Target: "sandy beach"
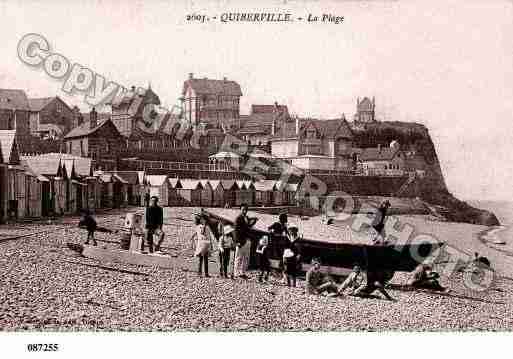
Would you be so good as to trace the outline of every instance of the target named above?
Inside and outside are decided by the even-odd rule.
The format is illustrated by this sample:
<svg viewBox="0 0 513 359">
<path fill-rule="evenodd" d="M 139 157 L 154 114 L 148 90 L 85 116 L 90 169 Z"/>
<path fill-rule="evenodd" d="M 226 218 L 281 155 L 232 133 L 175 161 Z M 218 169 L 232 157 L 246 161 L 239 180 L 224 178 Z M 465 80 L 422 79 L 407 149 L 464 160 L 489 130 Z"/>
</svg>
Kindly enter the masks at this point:
<svg viewBox="0 0 513 359">
<path fill-rule="evenodd" d="M 295 331 L 326 330 L 344 331 L 351 330 L 513 330 L 513 283 L 507 278 L 512 276 L 511 256 L 485 244 L 477 238 L 487 227 L 459 223 L 435 222 L 423 216 L 399 216 L 400 221 L 412 225 L 418 233 L 430 234 L 469 255 L 476 251 L 489 257 L 500 276 L 491 289 L 481 292 L 470 291 L 463 283 L 461 272 L 441 279 L 442 284 L 452 289 L 448 294 L 440 294 L 389 289 L 389 293 L 397 301 L 391 302 L 378 298 L 333 298 L 304 295 L 304 281 L 300 280 L 297 288 L 289 288 L 283 285 L 277 275 L 268 284 L 259 284 L 253 272 L 249 281 L 222 279 L 217 277 L 217 261 L 213 255 L 210 265 L 212 278 L 198 278 L 196 273 L 179 269 L 167 270 L 110 263 L 106 264 L 110 269 L 100 268 L 95 261 L 80 256 L 67 247 L 67 242 L 82 243 L 86 234 L 77 228 L 75 219 L 66 219 L 67 225 L 34 224 L 24 226 L 23 234 L 27 234 L 27 229 L 45 233 L 0 242 L 1 297 L 0 302 L 0 329 L 5 330 L 42 330 L 49 331 L 89 330 L 233 330 L 256 331 L 289 330 Z M 195 208 L 165 208 L 166 250 L 180 260 L 194 265 L 189 240 L 192 230 L 191 215 Z M 347 229 L 332 227 L 321 227 L 317 217 L 301 222 L 303 231 L 342 238 L 349 233 Z M 114 229 L 122 224 L 123 212 L 111 212 L 98 216 L 99 225 Z M 119 234 L 97 233 L 101 246 L 110 247 L 118 246 Z M 2 238 L 15 237 L 20 228 L 4 226 L 0 230 Z M 404 284 L 408 277 L 407 273 L 397 273 L 391 283 L 397 285 Z M 274 217 L 260 214 L 259 226 L 266 226 Z M 291 224 L 296 223 L 298 217 L 290 217 Z M 121 272 L 112 269 L 126 270 Z"/>
</svg>

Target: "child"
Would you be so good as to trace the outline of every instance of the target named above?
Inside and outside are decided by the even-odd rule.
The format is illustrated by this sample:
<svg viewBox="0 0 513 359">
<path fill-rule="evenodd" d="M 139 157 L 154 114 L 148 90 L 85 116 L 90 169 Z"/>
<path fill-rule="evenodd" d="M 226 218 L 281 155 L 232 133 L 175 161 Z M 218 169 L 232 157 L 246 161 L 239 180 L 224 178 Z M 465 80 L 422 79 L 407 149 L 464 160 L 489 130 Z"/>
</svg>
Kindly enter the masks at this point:
<svg viewBox="0 0 513 359">
<path fill-rule="evenodd" d="M 95 238 L 94 233 L 97 229 L 97 225 L 96 221 L 92 215 L 89 210 L 85 209 L 81 218 L 79 222 L 79 227 L 86 228 L 87 232 L 88 232 L 87 237 L 87 239 L 85 243 L 87 245 L 89 244 L 89 240 L 92 240 L 93 244 L 93 246 L 97 246 L 97 242 Z"/>
<path fill-rule="evenodd" d="M 210 277 L 208 271 L 208 260 L 210 253 L 212 249 L 213 241 L 214 236 L 209 226 L 205 217 L 200 215 L 195 215 L 194 219 L 196 227 L 196 230 L 191 239 L 192 244 L 195 245 L 195 249 L 194 256 L 197 256 L 199 258 L 198 267 L 198 275 L 201 276 L 202 272 L 202 266 L 204 270 L 205 277 Z"/>
<path fill-rule="evenodd" d="M 219 231 L 220 235 L 218 243 L 219 261 L 220 277 L 229 278 L 227 273 L 230 259 L 230 252 L 234 247 L 233 234 L 234 230 L 235 230 L 233 226 L 219 224 Z"/>
<path fill-rule="evenodd" d="M 297 259 L 295 253 L 289 248 L 284 249 L 283 259 L 284 275 L 286 276 L 287 286 L 291 286 L 296 287 L 297 263 Z"/>
<path fill-rule="evenodd" d="M 260 240 L 256 250 L 257 258 L 258 263 L 260 272 L 259 273 L 258 281 L 262 283 L 264 278 L 267 283 L 269 277 L 270 269 L 269 252 L 268 245 L 269 241 L 267 236 L 263 236 Z"/>
</svg>

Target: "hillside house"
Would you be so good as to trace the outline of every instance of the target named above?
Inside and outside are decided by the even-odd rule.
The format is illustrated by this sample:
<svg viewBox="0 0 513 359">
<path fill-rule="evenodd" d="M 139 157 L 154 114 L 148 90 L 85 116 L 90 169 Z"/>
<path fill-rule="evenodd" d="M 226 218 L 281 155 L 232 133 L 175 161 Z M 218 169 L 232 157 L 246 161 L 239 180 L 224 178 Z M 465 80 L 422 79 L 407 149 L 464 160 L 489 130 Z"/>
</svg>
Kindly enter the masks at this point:
<svg viewBox="0 0 513 359">
<path fill-rule="evenodd" d="M 271 150 L 273 157 L 285 160 L 294 166 L 304 170 L 351 170 L 353 167 L 353 135 L 346 120 L 343 116 L 341 119 L 326 120 L 306 119 L 302 119 L 296 118 L 291 120 L 283 121 L 279 124 L 271 140 Z"/>
</svg>

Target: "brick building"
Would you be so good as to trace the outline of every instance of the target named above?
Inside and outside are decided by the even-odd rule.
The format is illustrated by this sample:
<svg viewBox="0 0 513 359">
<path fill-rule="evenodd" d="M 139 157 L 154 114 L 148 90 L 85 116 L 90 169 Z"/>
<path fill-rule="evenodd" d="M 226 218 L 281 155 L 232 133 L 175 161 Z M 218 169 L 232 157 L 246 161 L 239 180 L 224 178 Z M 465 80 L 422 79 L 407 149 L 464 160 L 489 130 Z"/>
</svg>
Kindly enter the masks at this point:
<svg viewBox="0 0 513 359">
<path fill-rule="evenodd" d="M 65 152 L 76 156 L 89 157 L 94 160 L 98 161 L 107 159 L 112 160 L 117 160 L 120 152 L 125 143 L 121 141 L 122 137 L 117 128 L 110 118 L 99 118 L 98 114 L 94 108 L 93 108 L 89 115 L 89 118 L 83 122 L 80 126 L 70 131 L 64 138 L 64 142 Z"/>
<path fill-rule="evenodd" d="M 60 138 L 72 129 L 74 124 L 78 122 L 76 118 L 79 115 L 63 101 L 63 100 L 56 96 L 57 97 L 37 98 L 29 98 L 28 101 L 30 109 L 30 131 L 31 135 L 41 138 Z"/>
<path fill-rule="evenodd" d="M 241 128 L 236 132 L 238 137 L 252 145 L 267 145 L 271 139 L 273 123 L 275 127 L 277 121 L 285 120 L 290 118 L 287 106 L 275 104 L 273 105 L 251 105 L 251 113 L 247 116 L 241 116 Z"/>
<path fill-rule="evenodd" d="M 29 101 L 24 91 L 19 89 L 0 89 L 0 130 L 14 130 L 18 139 L 30 136 L 29 116 L 30 112 Z"/>
<path fill-rule="evenodd" d="M 216 80 L 205 78 L 201 79 L 195 78 L 191 72 L 188 79 L 184 83 L 182 93 L 182 98 L 184 114 L 184 119 L 188 122 L 194 125 L 198 125 L 203 122 L 208 124 L 211 128 L 223 128 L 228 129 L 240 127 L 240 98 L 242 94 L 240 86 L 237 82 L 231 81 L 226 78 L 222 80 Z"/>
<path fill-rule="evenodd" d="M 307 170 L 353 170 L 354 164 L 353 133 L 344 117 L 340 119 L 325 120 L 296 118 L 283 121 L 276 125 L 276 128 L 271 139 L 271 150 L 273 156 L 287 161 L 299 168 Z"/>
</svg>

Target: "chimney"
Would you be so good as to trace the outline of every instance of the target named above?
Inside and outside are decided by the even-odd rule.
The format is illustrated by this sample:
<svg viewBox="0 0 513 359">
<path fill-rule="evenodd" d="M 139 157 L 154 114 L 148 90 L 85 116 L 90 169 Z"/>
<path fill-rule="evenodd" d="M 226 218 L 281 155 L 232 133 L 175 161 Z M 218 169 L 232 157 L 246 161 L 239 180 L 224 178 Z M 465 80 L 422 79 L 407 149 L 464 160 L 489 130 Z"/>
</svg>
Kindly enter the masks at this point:
<svg viewBox="0 0 513 359">
<path fill-rule="evenodd" d="M 94 107 L 93 108 L 90 113 L 90 129 L 91 129 L 95 128 L 98 124 L 97 112 L 96 111 Z"/>
<path fill-rule="evenodd" d="M 299 117 L 296 117 L 295 122 L 296 131 L 296 135 L 299 135 Z"/>
<path fill-rule="evenodd" d="M 223 81 L 227 81 L 227 77 L 223 77 Z"/>
<path fill-rule="evenodd" d="M 190 73 L 189 74 L 189 79 L 193 79 L 194 77 L 192 72 Z"/>
<path fill-rule="evenodd" d="M 358 96 L 357 98 L 357 106 L 359 106 L 360 101 Z"/>
</svg>

